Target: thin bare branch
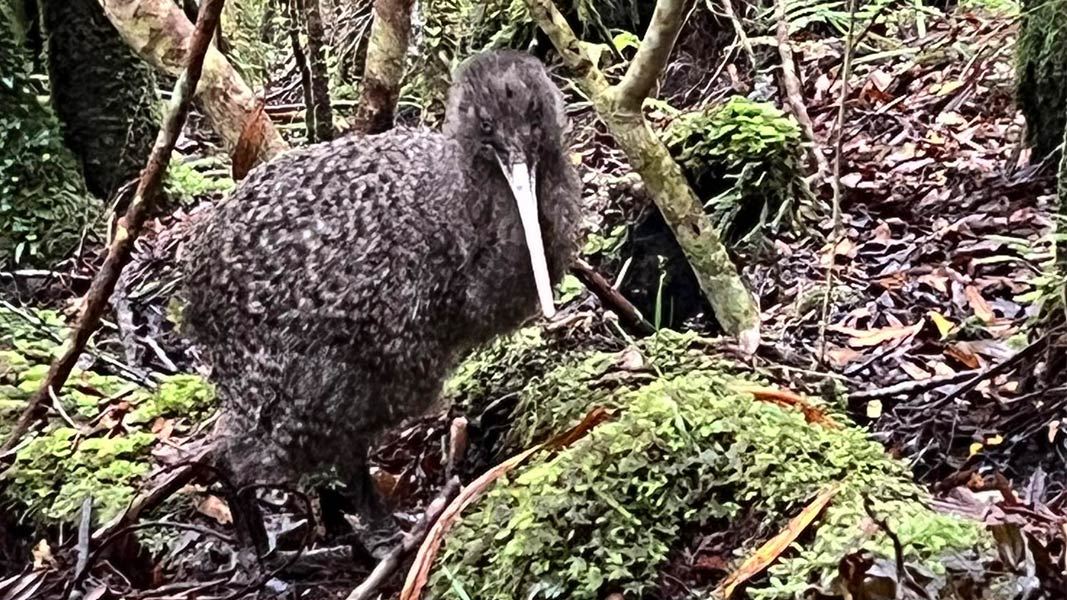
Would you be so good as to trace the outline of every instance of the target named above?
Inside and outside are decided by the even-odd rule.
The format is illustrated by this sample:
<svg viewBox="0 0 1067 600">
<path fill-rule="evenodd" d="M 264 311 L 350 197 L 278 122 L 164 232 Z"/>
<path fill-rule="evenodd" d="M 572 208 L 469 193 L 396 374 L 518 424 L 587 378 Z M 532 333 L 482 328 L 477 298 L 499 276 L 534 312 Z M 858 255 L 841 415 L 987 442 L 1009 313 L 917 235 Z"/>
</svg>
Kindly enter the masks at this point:
<svg viewBox="0 0 1067 600">
<path fill-rule="evenodd" d="M 639 111 L 644 100 L 648 98 L 665 68 L 680 32 L 694 4 L 693 0 L 659 0 L 640 46 L 624 77 L 617 86 L 618 101 L 621 108 L 628 110 Z"/>
</svg>

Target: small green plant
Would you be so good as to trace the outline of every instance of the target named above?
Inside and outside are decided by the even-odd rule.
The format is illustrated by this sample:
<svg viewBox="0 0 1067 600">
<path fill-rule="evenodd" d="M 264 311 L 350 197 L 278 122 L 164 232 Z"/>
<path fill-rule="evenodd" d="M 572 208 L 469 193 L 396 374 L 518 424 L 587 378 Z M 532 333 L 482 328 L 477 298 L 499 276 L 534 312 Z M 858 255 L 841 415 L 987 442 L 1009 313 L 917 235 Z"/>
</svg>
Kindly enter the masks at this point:
<svg viewBox="0 0 1067 600">
<path fill-rule="evenodd" d="M 685 114 L 674 121 L 664 134 L 665 142 L 686 173 L 695 190 L 706 202 L 705 207 L 723 237 L 734 245 L 764 228 L 774 230 L 784 223 L 792 222 L 798 203 L 811 196 L 802 177 L 802 139 L 798 123 L 771 104 L 751 101 L 743 97 L 733 97 L 720 107 Z"/>
</svg>

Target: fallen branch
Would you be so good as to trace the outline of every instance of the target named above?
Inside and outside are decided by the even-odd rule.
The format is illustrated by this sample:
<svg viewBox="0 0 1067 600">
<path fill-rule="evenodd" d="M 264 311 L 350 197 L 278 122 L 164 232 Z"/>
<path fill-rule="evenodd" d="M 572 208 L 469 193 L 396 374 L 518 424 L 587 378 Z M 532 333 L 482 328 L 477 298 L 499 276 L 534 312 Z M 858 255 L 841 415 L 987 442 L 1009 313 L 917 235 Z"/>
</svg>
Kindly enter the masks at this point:
<svg viewBox="0 0 1067 600">
<path fill-rule="evenodd" d="M 377 591 L 400 566 L 401 560 L 422 544 L 429 532 L 432 525 L 436 524 L 447 506 L 460 491 L 460 480 L 456 477 L 452 477 L 446 484 L 435 499 L 428 505 L 424 513 L 411 531 L 405 534 L 403 540 L 384 558 L 380 562 L 366 579 L 354 590 L 348 595 L 347 600 L 368 600 L 376 595 Z"/>
<path fill-rule="evenodd" d="M 982 382 L 1008 372 L 1014 366 L 1023 360 L 1036 354 L 1050 339 L 1054 332 L 1048 332 L 1012 356 L 997 365 L 986 368 L 976 374 L 969 380 L 951 393 L 931 404 L 930 408 L 939 408 L 948 404 L 974 389 Z"/>
<path fill-rule="evenodd" d="M 636 329 L 638 333 L 647 335 L 655 332 L 654 326 L 643 318 L 639 310 L 590 265 L 583 260 L 578 259 L 571 268 L 576 277 L 599 298 L 604 307 L 614 311 L 626 322 Z"/>
<path fill-rule="evenodd" d="M 861 391 L 849 394 L 849 400 L 866 401 L 893 397 L 898 395 L 923 393 L 945 385 L 950 385 L 962 382 L 974 376 L 979 371 L 971 370 L 943 376 L 933 377 L 927 379 L 901 382 L 881 388 Z"/>
<path fill-rule="evenodd" d="M 28 402 L 17 423 L 0 449 L 0 454 L 10 450 L 37 420 L 47 414 L 47 405 L 53 394 L 57 395 L 69 376 L 92 334 L 97 328 L 123 268 L 129 261 L 134 243 L 160 195 L 162 178 L 191 104 L 193 94 L 202 71 L 205 53 L 210 43 L 224 0 L 204 0 L 189 47 L 187 67 L 178 80 L 173 98 L 147 164 L 141 175 L 135 194 L 123 217 L 119 220 L 103 266 L 94 278 L 90 288 L 82 302 L 79 317 L 68 338 L 61 347 L 61 354 L 52 364 L 41 385 Z"/>
</svg>

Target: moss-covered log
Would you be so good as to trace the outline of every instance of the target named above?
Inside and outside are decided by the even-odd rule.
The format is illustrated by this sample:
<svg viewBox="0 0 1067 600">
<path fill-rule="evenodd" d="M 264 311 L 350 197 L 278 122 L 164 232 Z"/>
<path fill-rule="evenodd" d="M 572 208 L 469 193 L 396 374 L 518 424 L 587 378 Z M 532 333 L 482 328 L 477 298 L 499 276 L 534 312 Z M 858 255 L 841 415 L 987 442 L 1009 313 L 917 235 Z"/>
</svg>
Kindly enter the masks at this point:
<svg viewBox="0 0 1067 600">
<path fill-rule="evenodd" d="M 1052 153 L 1062 140 L 1062 133 L 1067 122 L 1067 96 L 1064 92 L 1067 87 L 1067 0 L 1029 0 L 1025 2 L 1017 49 L 1018 100 L 1028 123 L 1028 140 L 1038 154 L 1042 157 Z"/>
<path fill-rule="evenodd" d="M 135 56 L 105 16 L 96 0 L 41 0 L 41 16 L 46 38 L 53 103 L 57 114 L 63 123 L 66 144 L 80 161 L 89 191 L 101 198 L 108 198 L 124 183 L 136 177 L 145 164 L 159 127 L 156 81 L 151 68 Z"/>
<path fill-rule="evenodd" d="M 663 572 L 669 563 L 687 565 L 701 557 L 700 543 L 711 535 L 727 545 L 710 552 L 714 557 L 745 556 L 776 534 L 822 490 L 837 489 L 828 506 L 793 547 L 747 585 L 748 598 L 842 597 L 845 584 L 839 580 L 840 560 L 863 552 L 871 582 L 896 567 L 892 538 L 870 522 L 869 509 L 901 540 L 907 578 L 922 582 L 931 597 L 949 597 L 955 585 L 988 591 L 981 598 L 1003 598 L 1013 577 L 986 568 L 994 559 L 992 538 L 980 524 L 928 509 L 928 494 L 912 481 L 907 465 L 891 458 L 858 427 L 809 423 L 802 411 L 755 399 L 748 391 L 755 382 L 708 355 L 699 337 L 666 333 L 620 353 L 579 352 L 556 358 L 551 367 L 531 378 L 529 367 L 548 350 L 535 334 L 525 331 L 515 340 L 473 358 L 459 372 L 447 388 L 465 405 L 477 408 L 512 393 L 519 397 L 508 439 L 508 453 L 566 430 L 596 405 L 616 410 L 615 417 L 563 451 L 542 451 L 466 511 L 460 523 L 448 534 L 431 576 L 432 598 L 548 598 L 595 599 L 619 592 L 626 598 L 682 597 L 669 591 Z M 861 597 L 901 597 L 881 587 L 882 594 Z M 833 422 L 848 423 L 846 418 L 830 412 Z M 691 597 L 711 597 L 706 590 Z"/>
<path fill-rule="evenodd" d="M 60 257 L 75 248 L 84 229 L 101 208 L 86 191 L 75 160 L 64 144 L 60 125 L 50 106 L 40 100 L 30 75 L 30 57 L 12 26 L 13 13 L 0 10 L 0 102 L 0 264 L 25 263 L 43 264 Z"/>
</svg>

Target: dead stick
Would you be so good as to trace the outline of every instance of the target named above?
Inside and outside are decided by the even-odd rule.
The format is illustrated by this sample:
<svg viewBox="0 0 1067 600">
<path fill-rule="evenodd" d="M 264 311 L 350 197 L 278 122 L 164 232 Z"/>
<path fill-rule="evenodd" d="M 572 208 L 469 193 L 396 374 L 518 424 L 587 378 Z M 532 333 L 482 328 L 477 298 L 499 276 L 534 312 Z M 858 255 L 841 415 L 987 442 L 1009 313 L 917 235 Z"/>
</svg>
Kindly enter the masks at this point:
<svg viewBox="0 0 1067 600">
<path fill-rule="evenodd" d="M 0 454 L 12 449 L 35 422 L 47 414 L 47 406 L 53 394 L 58 395 L 92 334 L 97 328 L 123 268 L 129 262 L 134 244 L 148 215 L 160 196 L 162 179 L 174 147 L 185 121 L 202 70 L 204 57 L 210 43 L 224 0 L 203 0 L 189 47 L 187 67 L 176 84 L 175 92 L 147 164 L 141 175 L 134 197 L 117 226 L 104 263 L 83 300 L 77 321 L 63 345 L 61 354 L 52 364 L 42 384 L 30 400 L 13 429 L 0 449 Z"/>
<path fill-rule="evenodd" d="M 864 390 L 849 394 L 849 400 L 866 401 L 887 398 L 899 395 L 923 393 L 945 385 L 951 385 L 967 380 L 980 371 L 970 370 L 943 376 L 933 377 L 927 379 L 901 382 L 877 389 Z"/>
<path fill-rule="evenodd" d="M 459 493 L 460 483 L 458 477 L 452 477 L 434 500 L 430 503 L 425 512 L 412 530 L 404 536 L 403 541 L 399 544 L 380 562 L 366 579 L 354 590 L 348 595 L 347 600 L 368 600 L 376 594 L 378 589 L 398 568 L 402 559 L 420 546 L 430 530 L 431 526 L 435 524 L 451 501 Z"/>
<path fill-rule="evenodd" d="M 605 307 L 614 310 L 628 323 L 642 334 L 650 334 L 655 332 L 655 328 L 643 317 L 638 309 L 617 290 L 602 276 L 594 270 L 592 266 L 580 259 L 570 268 L 577 278 L 597 296 Z"/>
<path fill-rule="evenodd" d="M 816 188 L 830 176 L 830 167 L 821 149 L 821 144 L 815 135 L 814 128 L 805 104 L 802 87 L 795 71 L 796 67 L 788 32 L 788 23 L 784 8 L 784 0 L 776 0 L 775 9 L 777 22 L 776 37 L 781 65 L 782 81 L 786 94 L 786 99 L 797 121 L 803 129 L 806 137 L 811 141 L 810 152 L 815 163 L 817 184 Z M 837 186 L 836 182 L 830 178 L 831 186 Z"/>
</svg>

